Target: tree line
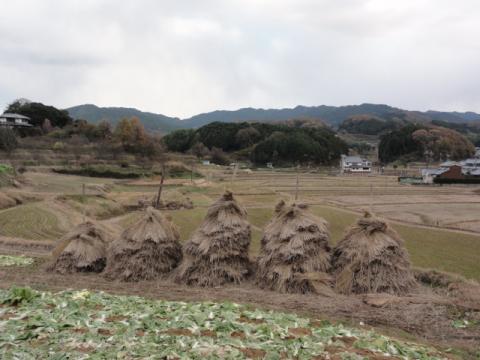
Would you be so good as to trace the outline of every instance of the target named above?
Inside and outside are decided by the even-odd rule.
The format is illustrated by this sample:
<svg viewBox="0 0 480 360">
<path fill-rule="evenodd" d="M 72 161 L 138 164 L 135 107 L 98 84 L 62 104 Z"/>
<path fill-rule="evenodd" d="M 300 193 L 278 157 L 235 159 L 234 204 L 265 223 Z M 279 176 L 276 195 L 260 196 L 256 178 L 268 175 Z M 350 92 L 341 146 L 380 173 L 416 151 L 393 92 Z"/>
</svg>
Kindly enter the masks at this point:
<svg viewBox="0 0 480 360">
<path fill-rule="evenodd" d="M 370 115 L 356 115 L 350 117 L 346 119 L 341 123 L 339 127 L 339 131 L 343 131 L 347 133 L 354 134 L 379 135 L 393 131 L 401 128 L 405 125 L 405 121 L 397 118 L 393 119 L 383 119 L 376 116 Z"/>
<path fill-rule="evenodd" d="M 413 161 L 441 161 L 449 159 L 454 160 L 461 160 L 475 155 L 475 147 L 466 137 L 454 130 L 442 127 L 431 125 L 409 124 L 398 130 L 386 134 L 381 137 L 379 147 L 379 158 L 383 163 L 387 163 L 398 160 L 406 162 Z"/>
<path fill-rule="evenodd" d="M 195 130 L 189 129 L 175 131 L 165 136 L 163 140 L 168 150 L 179 152 L 191 152 L 199 157 L 210 156 L 214 162 L 220 158 L 219 153 L 230 154 L 239 159 L 247 159 L 257 164 L 264 164 L 270 162 L 282 165 L 301 163 L 302 164 L 331 164 L 339 160 L 340 155 L 348 151 L 346 143 L 342 140 L 331 130 L 325 127 L 309 127 L 295 126 L 295 121 L 290 124 L 247 123 L 230 123 L 214 122 Z"/>
</svg>

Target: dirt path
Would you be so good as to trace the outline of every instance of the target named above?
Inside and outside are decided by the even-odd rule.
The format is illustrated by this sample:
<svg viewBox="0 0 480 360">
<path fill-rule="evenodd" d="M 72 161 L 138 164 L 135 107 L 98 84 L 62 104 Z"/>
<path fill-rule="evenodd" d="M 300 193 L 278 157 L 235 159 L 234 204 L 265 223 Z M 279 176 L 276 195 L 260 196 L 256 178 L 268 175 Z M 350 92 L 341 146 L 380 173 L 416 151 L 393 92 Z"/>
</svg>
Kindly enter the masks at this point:
<svg viewBox="0 0 480 360">
<path fill-rule="evenodd" d="M 21 255 L 31 256 L 36 257 L 49 257 L 51 252 L 55 245 L 53 241 L 28 240 L 19 238 L 15 238 L 0 236 L 0 254 Z"/>
</svg>

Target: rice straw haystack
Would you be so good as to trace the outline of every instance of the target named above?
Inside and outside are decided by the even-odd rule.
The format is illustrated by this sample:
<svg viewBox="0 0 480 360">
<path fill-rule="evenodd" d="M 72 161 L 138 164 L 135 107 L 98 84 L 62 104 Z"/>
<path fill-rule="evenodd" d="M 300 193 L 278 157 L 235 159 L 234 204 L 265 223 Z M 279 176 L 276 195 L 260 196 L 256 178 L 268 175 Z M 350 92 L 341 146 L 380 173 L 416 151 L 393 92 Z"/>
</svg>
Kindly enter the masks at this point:
<svg viewBox="0 0 480 360">
<path fill-rule="evenodd" d="M 54 260 L 49 270 L 64 274 L 78 272 L 102 272 L 106 263 L 106 248 L 110 238 L 108 232 L 97 225 L 88 221 L 77 226 L 62 238 L 58 246 L 54 249 L 53 254 Z"/>
<path fill-rule="evenodd" d="M 246 219 L 246 210 L 239 205 L 233 197 L 232 193 L 227 191 L 218 201 L 211 205 L 203 222 L 184 246 L 184 258 L 175 275 L 175 282 L 191 285 L 206 286 L 217 286 L 227 283 L 239 283 L 251 274 L 251 264 L 248 257 L 248 253 L 251 237 L 251 231 L 250 226 Z"/>
<path fill-rule="evenodd" d="M 105 278 L 126 281 L 151 280 L 166 274 L 175 268 L 181 260 L 182 256 L 181 247 L 179 243 L 179 234 L 174 224 L 159 211 L 149 206 L 142 218 L 125 230 L 117 240 L 113 241 L 107 250 L 107 266 L 105 270 Z"/>
<path fill-rule="evenodd" d="M 330 267 L 330 256 L 329 235 L 326 221 L 314 215 L 307 211 L 307 206 L 302 204 L 294 204 L 287 206 L 282 200 L 276 207 L 276 214 L 265 229 L 261 245 L 261 251 L 258 261 L 256 282 L 260 287 L 287 293 L 321 293 L 326 295 L 331 293 L 330 284 L 330 277 L 327 273 Z"/>
<path fill-rule="evenodd" d="M 408 254 L 398 233 L 389 227 L 385 221 L 367 214 L 349 229 L 345 237 L 336 245 L 332 257 L 332 268 L 336 283 L 336 290 L 341 293 L 348 294 L 354 293 L 358 294 L 367 293 L 387 293 L 400 295 L 408 293 L 416 284 L 410 266 Z"/>
</svg>

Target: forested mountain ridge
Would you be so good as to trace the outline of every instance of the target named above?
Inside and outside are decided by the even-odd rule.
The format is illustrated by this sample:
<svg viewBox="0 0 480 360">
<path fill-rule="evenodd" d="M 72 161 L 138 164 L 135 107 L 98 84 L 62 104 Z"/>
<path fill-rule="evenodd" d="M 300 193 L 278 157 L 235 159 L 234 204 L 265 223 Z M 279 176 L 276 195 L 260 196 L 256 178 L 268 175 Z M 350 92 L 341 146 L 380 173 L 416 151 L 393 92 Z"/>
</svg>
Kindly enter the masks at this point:
<svg viewBox="0 0 480 360">
<path fill-rule="evenodd" d="M 134 108 L 116 107 L 101 107 L 91 104 L 85 104 L 66 109 L 73 119 L 82 119 L 87 120 L 92 123 L 96 124 L 103 120 L 107 121 L 113 125 L 116 125 L 121 119 L 128 118 L 137 117 L 148 131 L 157 131 L 166 133 L 184 127 L 183 124 L 179 118 L 169 117 L 161 114 L 157 114 L 148 112 L 144 112 Z"/>
<path fill-rule="evenodd" d="M 96 124 L 103 119 L 115 124 L 122 118 L 138 117 L 144 125 L 147 130 L 167 133 L 173 130 L 183 128 L 197 128 L 210 123 L 218 121 L 231 123 L 248 121 L 265 122 L 275 122 L 296 119 L 320 120 L 336 129 L 347 118 L 359 115 L 368 115 L 387 120 L 399 119 L 411 122 L 429 122 L 436 120 L 458 123 L 480 120 L 480 114 L 469 112 L 464 113 L 431 111 L 424 112 L 404 110 L 386 105 L 378 104 L 368 104 L 341 106 L 298 106 L 294 108 L 272 109 L 266 109 L 244 108 L 236 110 L 220 110 L 199 114 L 182 120 L 177 117 L 172 117 L 138 110 L 133 108 L 111 107 L 100 107 L 90 104 L 73 107 L 66 109 L 74 119 L 84 119 Z"/>
</svg>

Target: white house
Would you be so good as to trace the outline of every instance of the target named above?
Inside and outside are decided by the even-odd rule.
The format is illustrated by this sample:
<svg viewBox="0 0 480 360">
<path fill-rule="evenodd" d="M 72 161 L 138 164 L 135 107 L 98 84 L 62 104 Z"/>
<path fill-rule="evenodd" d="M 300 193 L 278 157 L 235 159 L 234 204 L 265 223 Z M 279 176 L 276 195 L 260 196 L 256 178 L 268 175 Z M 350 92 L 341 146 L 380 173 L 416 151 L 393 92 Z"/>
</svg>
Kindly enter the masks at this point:
<svg viewBox="0 0 480 360">
<path fill-rule="evenodd" d="M 30 127 L 33 126 L 29 123 L 30 119 L 29 117 L 18 114 L 10 113 L 5 113 L 1 115 L 0 116 L 0 126 L 9 127 Z"/>
<path fill-rule="evenodd" d="M 340 166 L 342 172 L 361 173 L 367 173 L 371 172 L 372 163 L 368 160 L 357 156 L 351 156 L 341 155 L 341 161 Z"/>
</svg>

